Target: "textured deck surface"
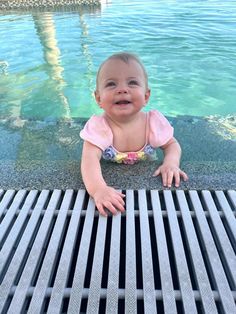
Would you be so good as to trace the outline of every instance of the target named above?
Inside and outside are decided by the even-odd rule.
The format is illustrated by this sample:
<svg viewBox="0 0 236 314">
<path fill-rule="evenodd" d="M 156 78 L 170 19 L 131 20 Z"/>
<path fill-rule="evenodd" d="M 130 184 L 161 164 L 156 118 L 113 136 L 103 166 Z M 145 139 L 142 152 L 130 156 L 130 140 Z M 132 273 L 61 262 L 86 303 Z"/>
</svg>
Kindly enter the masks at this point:
<svg viewBox="0 0 236 314">
<path fill-rule="evenodd" d="M 41 190 L 30 190 L 0 190 L 0 313 L 152 313 L 221 313 L 232 314 L 236 312 L 236 191 L 186 191 L 126 190 L 126 214 L 105 218 L 98 215 L 93 202 L 84 190 Z"/>
</svg>

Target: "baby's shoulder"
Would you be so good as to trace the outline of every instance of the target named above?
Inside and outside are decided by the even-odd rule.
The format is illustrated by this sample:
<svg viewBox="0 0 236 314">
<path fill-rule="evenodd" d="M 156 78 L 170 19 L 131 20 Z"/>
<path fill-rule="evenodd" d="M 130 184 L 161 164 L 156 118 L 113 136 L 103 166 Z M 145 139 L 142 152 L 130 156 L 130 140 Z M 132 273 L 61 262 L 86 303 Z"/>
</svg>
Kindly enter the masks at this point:
<svg viewBox="0 0 236 314">
<path fill-rule="evenodd" d="M 94 115 L 89 118 L 90 119 L 86 122 L 85 127 L 86 129 L 93 130 L 99 133 L 100 132 L 109 131 L 110 128 L 104 116 L 102 115 Z"/>
<path fill-rule="evenodd" d="M 150 121 L 151 120 L 155 120 L 153 121 L 158 120 L 162 120 L 163 118 L 166 119 L 162 113 L 156 109 L 151 109 L 153 110 L 148 111 L 148 113 L 147 113 Z"/>
<path fill-rule="evenodd" d="M 93 115 L 88 119 L 87 124 L 96 125 L 96 124 L 100 125 L 101 123 L 103 124 L 105 120 L 104 116 L 102 115 Z"/>
<path fill-rule="evenodd" d="M 173 137 L 173 128 L 169 122 L 163 114 L 157 110 L 152 110 L 148 112 L 149 118 L 149 144 L 154 147 L 158 147 L 164 145 L 169 139 Z"/>
<path fill-rule="evenodd" d="M 84 140 L 88 141 L 102 149 L 104 149 L 110 145 L 111 145 L 113 136 L 111 130 L 104 117 L 102 116 L 93 115 L 87 122 L 84 127 L 81 131 L 80 133 L 80 137 Z"/>
</svg>

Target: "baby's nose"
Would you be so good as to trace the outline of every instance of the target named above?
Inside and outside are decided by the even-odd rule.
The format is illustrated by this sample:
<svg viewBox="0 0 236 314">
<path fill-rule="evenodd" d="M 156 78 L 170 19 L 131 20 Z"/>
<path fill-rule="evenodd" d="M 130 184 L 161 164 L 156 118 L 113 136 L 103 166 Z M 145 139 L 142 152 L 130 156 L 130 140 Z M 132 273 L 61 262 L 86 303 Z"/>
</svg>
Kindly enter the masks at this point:
<svg viewBox="0 0 236 314">
<path fill-rule="evenodd" d="M 126 93 L 128 92 L 128 90 L 126 86 L 119 86 L 117 91 L 118 91 L 119 94 Z"/>
</svg>

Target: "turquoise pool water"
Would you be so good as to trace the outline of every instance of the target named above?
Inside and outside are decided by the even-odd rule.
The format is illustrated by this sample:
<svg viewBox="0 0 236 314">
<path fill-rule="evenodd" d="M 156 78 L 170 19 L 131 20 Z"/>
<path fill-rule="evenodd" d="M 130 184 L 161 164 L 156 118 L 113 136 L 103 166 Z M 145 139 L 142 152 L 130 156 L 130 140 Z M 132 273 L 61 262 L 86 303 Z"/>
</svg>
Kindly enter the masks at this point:
<svg viewBox="0 0 236 314">
<path fill-rule="evenodd" d="M 86 118 L 99 111 L 93 97 L 96 71 L 101 61 L 113 52 L 128 50 L 138 54 L 147 68 L 152 95 L 147 109 L 157 108 L 168 116 L 190 115 L 203 117 L 211 115 L 227 116 L 235 115 L 236 109 L 236 4 L 235 0 L 223 1 L 205 1 L 137 0 L 133 1 L 114 0 L 101 7 L 86 9 L 75 9 L 53 12 L 0 12 L 0 119 L 52 120 L 72 118 Z"/>
</svg>

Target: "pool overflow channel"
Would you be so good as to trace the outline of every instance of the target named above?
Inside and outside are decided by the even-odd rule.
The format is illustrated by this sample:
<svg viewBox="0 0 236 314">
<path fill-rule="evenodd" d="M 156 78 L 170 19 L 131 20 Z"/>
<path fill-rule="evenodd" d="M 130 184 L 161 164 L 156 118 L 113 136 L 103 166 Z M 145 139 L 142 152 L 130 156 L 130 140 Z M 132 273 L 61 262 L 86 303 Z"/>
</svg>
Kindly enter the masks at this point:
<svg viewBox="0 0 236 314">
<path fill-rule="evenodd" d="M 84 190 L 29 190 L 0 190 L 0 313 L 7 313 L 168 313 L 219 313 L 232 314 L 236 312 L 236 190 L 216 191 L 125 190 L 126 198 L 126 213 L 105 217 L 99 216 L 93 201 Z"/>
</svg>

